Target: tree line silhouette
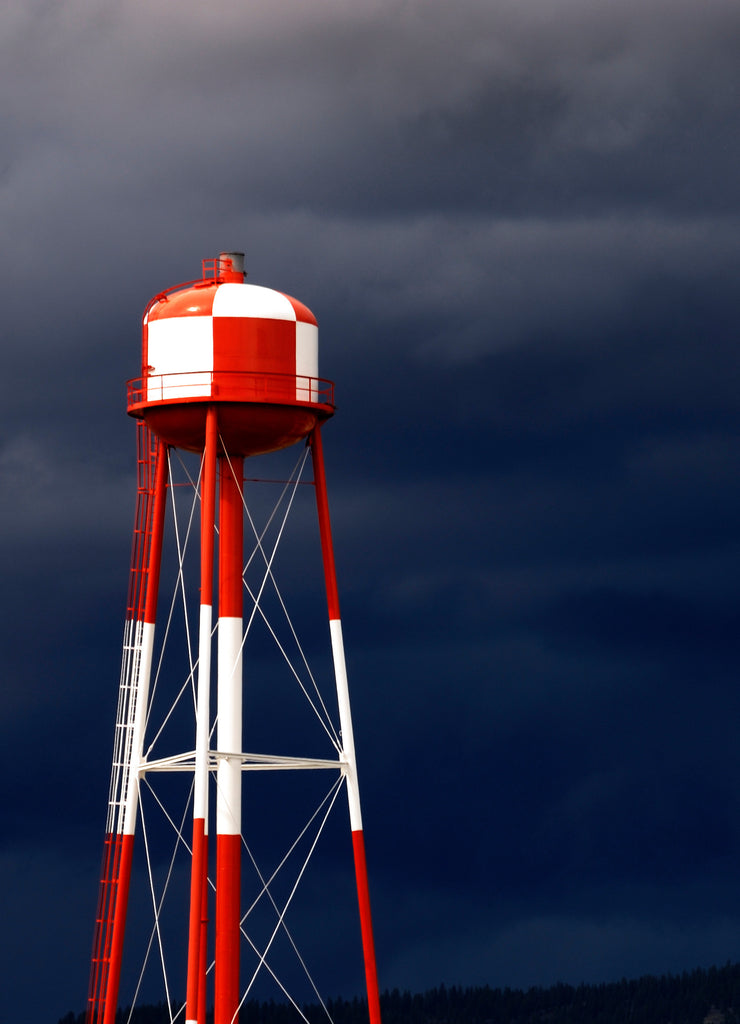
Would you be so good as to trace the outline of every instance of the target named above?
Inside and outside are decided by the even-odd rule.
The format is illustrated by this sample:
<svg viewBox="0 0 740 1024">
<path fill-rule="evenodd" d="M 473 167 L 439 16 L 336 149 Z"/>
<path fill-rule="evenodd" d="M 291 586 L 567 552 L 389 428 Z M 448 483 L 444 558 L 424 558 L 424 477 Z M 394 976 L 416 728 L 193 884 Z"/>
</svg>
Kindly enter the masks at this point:
<svg viewBox="0 0 740 1024">
<path fill-rule="evenodd" d="M 439 986 L 418 995 L 395 989 L 381 995 L 381 1013 L 383 1024 L 706 1024 L 740 1024 L 740 964 L 727 963 L 724 967 L 700 968 L 677 975 L 649 976 L 610 983 L 573 986 L 561 983 L 548 987 L 535 987 L 524 990 L 507 988 Z M 302 1024 L 299 1014 L 288 1003 L 249 1001 L 242 1008 L 241 1019 L 244 1024 Z M 364 997 L 329 999 L 326 1004 L 333 1024 L 367 1024 L 367 1006 Z M 165 1003 L 118 1011 L 116 1024 L 162 1024 L 170 1024 L 170 1013 Z M 301 1008 L 310 1024 L 327 1024 L 326 1014 L 320 1006 L 311 1004 Z M 57 1024 L 85 1024 L 85 1013 L 68 1012 Z M 173 1014 L 182 1005 L 175 1004 Z M 185 1020 L 183 1011 L 177 1020 Z"/>
</svg>

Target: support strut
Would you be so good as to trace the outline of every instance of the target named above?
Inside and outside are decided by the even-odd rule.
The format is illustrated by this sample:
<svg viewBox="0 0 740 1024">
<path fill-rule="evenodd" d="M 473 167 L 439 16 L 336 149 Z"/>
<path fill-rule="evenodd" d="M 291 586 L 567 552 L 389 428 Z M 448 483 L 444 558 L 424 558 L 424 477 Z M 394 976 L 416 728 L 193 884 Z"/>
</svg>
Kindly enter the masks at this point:
<svg viewBox="0 0 740 1024">
<path fill-rule="evenodd" d="M 376 962 L 370 905 L 365 849 L 350 704 L 339 603 L 320 426 L 316 426 L 311 435 L 311 446 L 330 630 L 341 732 L 352 838 L 370 1024 L 381 1024 Z"/>
</svg>

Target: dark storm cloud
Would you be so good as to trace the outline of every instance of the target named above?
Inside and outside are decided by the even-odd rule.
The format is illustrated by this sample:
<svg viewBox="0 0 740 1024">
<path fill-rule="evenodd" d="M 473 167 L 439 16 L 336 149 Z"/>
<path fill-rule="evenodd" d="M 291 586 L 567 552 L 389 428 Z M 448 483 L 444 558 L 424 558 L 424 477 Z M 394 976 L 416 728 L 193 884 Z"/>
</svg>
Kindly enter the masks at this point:
<svg viewBox="0 0 740 1024">
<path fill-rule="evenodd" d="M 341 210 L 354 214 L 469 208 L 505 214 L 622 209 L 725 212 L 736 207 L 736 185 L 727 170 L 736 155 L 734 124 L 737 71 L 738 14 L 731 4 L 704 4 L 700 19 L 691 4 L 654 4 L 616 13 L 584 3 L 563 5 L 556 17 L 545 7 L 469 4 L 463 13 L 446 5 L 311 5 L 310 10 L 242 11 L 224 6 L 204 17 L 192 5 L 156 6 L 65 4 L 16 16 L 6 37 L 11 132 L 6 163 L 22 198 L 48 206 L 65 198 L 88 208 L 91 200 L 125 207 L 144 190 L 167 206 L 189 200 L 210 186 L 214 194 L 209 206 L 230 208 L 236 195 L 252 207 L 309 207 L 330 216 Z"/>
<path fill-rule="evenodd" d="M 54 451 L 47 440 L 44 444 L 32 440 L 29 436 L 18 435 L 0 448 L 0 484 L 7 499 L 0 514 L 1 545 L 17 549 L 22 545 L 36 546 L 40 539 L 49 544 L 99 540 L 103 543 L 109 542 L 130 518 L 130 499 L 135 483 L 133 473 L 127 479 L 112 475 L 104 464 L 87 463 L 82 477 L 80 467 L 68 451 Z"/>
<path fill-rule="evenodd" d="M 0 82 L 5 96 L 0 161 L 4 298 L 0 521 L 6 594 L 3 740 L 8 762 L 3 872 L 15 882 L 7 917 L 33 963 L 61 949 L 54 997 L 32 996 L 23 973 L 10 980 L 7 1000 L 45 1020 L 82 1007 L 104 807 L 133 502 L 133 425 L 125 418 L 122 381 L 138 372 L 140 312 L 151 294 L 199 274 L 201 259 L 229 247 L 246 249 L 250 280 L 298 295 L 316 311 L 322 326 L 321 372 L 337 380 L 338 415 L 325 434 L 383 984 L 417 988 L 440 983 L 544 984 L 686 968 L 736 956 L 740 924 L 736 742 L 738 447 L 737 362 L 739 12 L 722 0 L 599 4 L 584 0 L 446 3 L 369 0 L 214 4 L 17 2 L 0 15 Z M 50 946 L 30 921 L 40 900 Z M 76 797 L 67 813 L 56 783 Z"/>
</svg>

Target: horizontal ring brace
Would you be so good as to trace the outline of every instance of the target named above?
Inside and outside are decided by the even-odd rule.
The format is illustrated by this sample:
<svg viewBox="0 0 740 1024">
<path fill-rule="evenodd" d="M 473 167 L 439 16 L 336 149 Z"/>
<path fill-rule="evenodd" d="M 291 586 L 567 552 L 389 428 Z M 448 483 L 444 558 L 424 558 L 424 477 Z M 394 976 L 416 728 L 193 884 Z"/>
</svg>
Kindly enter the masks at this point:
<svg viewBox="0 0 740 1024">
<path fill-rule="evenodd" d="M 337 760 L 245 753 L 240 754 L 210 751 L 208 769 L 212 772 L 217 770 L 219 762 L 223 760 L 240 760 L 242 771 L 321 769 L 339 770 L 344 773 L 348 764 L 343 760 Z M 190 772 L 195 770 L 195 760 L 194 751 L 149 762 L 142 762 L 138 769 L 139 776 L 151 772 L 181 771 Z"/>
</svg>

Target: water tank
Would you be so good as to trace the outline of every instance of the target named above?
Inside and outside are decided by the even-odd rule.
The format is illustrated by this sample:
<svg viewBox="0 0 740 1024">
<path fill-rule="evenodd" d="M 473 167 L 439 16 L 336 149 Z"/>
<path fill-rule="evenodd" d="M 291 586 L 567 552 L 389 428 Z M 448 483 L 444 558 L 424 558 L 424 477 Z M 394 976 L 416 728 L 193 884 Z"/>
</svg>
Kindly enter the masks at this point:
<svg viewBox="0 0 740 1024">
<path fill-rule="evenodd" d="M 304 304 L 286 294 L 264 287 L 245 283 L 242 253 L 222 253 L 216 260 L 204 260 L 202 278 L 167 290 L 152 298 L 143 315 L 142 376 L 128 384 L 128 413 L 145 420 L 155 433 L 173 446 L 199 452 L 204 446 L 207 406 L 217 404 L 219 434 L 226 450 L 235 455 L 252 455 L 284 448 L 307 436 L 318 422 L 334 414 L 333 384 L 318 377 L 318 324 L 312 312 Z"/>
</svg>

